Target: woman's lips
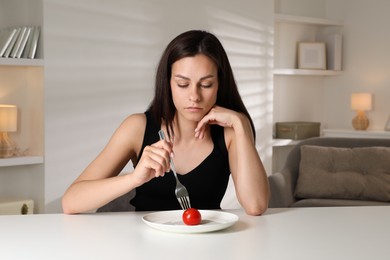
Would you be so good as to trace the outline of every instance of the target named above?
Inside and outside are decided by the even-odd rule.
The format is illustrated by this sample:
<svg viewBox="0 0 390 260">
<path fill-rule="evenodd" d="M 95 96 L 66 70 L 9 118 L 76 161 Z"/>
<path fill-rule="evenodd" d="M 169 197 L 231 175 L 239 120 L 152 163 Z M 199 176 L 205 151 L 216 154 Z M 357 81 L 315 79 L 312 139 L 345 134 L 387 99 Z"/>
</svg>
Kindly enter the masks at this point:
<svg viewBox="0 0 390 260">
<path fill-rule="evenodd" d="M 192 112 L 198 112 L 202 110 L 200 107 L 187 107 L 186 110 Z"/>
</svg>

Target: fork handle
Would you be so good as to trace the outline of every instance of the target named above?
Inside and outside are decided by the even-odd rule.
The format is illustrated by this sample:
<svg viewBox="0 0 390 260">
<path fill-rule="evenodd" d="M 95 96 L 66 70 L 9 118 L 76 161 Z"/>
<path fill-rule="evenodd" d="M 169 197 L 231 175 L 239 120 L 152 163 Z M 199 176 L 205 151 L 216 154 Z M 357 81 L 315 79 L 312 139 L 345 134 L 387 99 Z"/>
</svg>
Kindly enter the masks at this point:
<svg viewBox="0 0 390 260">
<path fill-rule="evenodd" d="M 163 130 L 159 130 L 158 132 L 160 139 L 161 140 L 165 140 L 165 135 Z"/>
<path fill-rule="evenodd" d="M 173 160 L 170 156 L 170 165 L 171 169 L 173 172 L 176 179 L 177 179 L 177 175 L 174 164 Z M 165 140 L 165 134 L 163 130 L 159 130 L 158 132 L 160 139 L 161 140 Z"/>
</svg>

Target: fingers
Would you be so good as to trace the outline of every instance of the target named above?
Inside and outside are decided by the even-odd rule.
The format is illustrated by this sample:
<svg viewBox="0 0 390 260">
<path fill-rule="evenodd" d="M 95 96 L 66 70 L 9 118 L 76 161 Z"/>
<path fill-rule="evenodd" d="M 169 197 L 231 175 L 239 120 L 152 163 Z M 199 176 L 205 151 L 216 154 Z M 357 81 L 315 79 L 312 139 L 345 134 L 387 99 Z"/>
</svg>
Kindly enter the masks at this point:
<svg viewBox="0 0 390 260">
<path fill-rule="evenodd" d="M 214 106 L 203 118 L 199 121 L 195 130 L 195 137 L 201 139 L 204 137 L 207 125 L 217 124 L 224 127 L 227 127 L 226 120 L 228 120 L 229 115 L 229 111 L 218 106 Z"/>
<path fill-rule="evenodd" d="M 170 160 L 173 155 L 172 145 L 166 141 L 162 140 L 157 143 L 154 144 L 149 147 L 148 148 L 152 154 L 150 154 L 151 158 L 162 165 L 167 173 L 170 169 Z"/>
<path fill-rule="evenodd" d="M 170 168 L 170 157 L 173 153 L 171 144 L 165 141 L 160 141 L 156 143 L 149 146 L 145 146 L 142 156 L 137 166 L 139 175 L 138 176 L 146 182 L 150 180 L 151 178 L 156 177 L 160 177 L 164 176 L 166 172 L 169 172 Z"/>
<path fill-rule="evenodd" d="M 201 121 L 199 121 L 197 126 L 195 130 L 195 138 L 197 138 L 202 139 L 204 135 L 205 127 L 204 127 L 207 123 L 208 122 L 206 118 L 205 120 L 205 116 Z"/>
<path fill-rule="evenodd" d="M 195 130 L 195 137 L 201 139 L 204 137 L 204 136 L 206 125 L 210 124 L 214 124 L 216 123 L 215 112 L 216 106 L 215 106 L 199 121 Z"/>
</svg>

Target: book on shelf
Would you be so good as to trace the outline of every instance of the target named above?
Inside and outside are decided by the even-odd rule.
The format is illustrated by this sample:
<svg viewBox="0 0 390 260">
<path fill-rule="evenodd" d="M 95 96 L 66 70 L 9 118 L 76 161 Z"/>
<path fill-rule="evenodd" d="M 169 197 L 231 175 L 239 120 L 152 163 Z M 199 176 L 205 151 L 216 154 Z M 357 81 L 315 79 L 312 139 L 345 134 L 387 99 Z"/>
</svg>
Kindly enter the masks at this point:
<svg viewBox="0 0 390 260">
<path fill-rule="evenodd" d="M 320 39 L 326 43 L 327 66 L 329 70 L 341 71 L 342 69 L 342 44 L 343 38 L 342 33 L 336 32 L 329 32 L 322 35 L 321 35 Z"/>
<path fill-rule="evenodd" d="M 38 45 L 39 38 L 40 32 L 40 27 L 36 26 L 33 31 L 31 44 L 27 50 L 25 51 L 28 51 L 27 56 L 27 58 L 31 59 L 35 58 Z"/>
<path fill-rule="evenodd" d="M 22 26 L 20 27 L 8 28 L 0 30 L 0 57 L 11 58 L 23 58 L 34 59 L 36 55 L 39 38 L 40 32 L 40 26 Z"/>
<path fill-rule="evenodd" d="M 10 55 L 14 45 L 15 45 L 17 39 L 18 39 L 21 29 L 22 28 L 18 28 L 17 27 L 16 32 L 13 36 L 3 55 L 3 57 L 7 58 L 11 56 Z"/>
<path fill-rule="evenodd" d="M 27 27 L 27 29 L 25 31 L 21 40 L 21 44 L 19 45 L 17 50 L 16 51 L 16 58 L 21 58 L 23 50 L 25 49 L 27 41 L 30 35 L 31 29 L 31 27 Z"/>
<path fill-rule="evenodd" d="M 26 33 L 27 29 L 27 27 L 22 27 L 21 30 L 20 34 L 19 34 L 17 39 L 12 49 L 12 51 L 10 55 L 11 58 L 17 58 L 17 53 L 19 49 L 21 46 L 22 40 L 24 37 Z"/>
<path fill-rule="evenodd" d="M 17 29 L 15 28 L 7 28 L 9 29 L 2 30 L 0 33 L 0 57 L 2 57 L 6 51 L 12 40 L 17 31 Z"/>
</svg>

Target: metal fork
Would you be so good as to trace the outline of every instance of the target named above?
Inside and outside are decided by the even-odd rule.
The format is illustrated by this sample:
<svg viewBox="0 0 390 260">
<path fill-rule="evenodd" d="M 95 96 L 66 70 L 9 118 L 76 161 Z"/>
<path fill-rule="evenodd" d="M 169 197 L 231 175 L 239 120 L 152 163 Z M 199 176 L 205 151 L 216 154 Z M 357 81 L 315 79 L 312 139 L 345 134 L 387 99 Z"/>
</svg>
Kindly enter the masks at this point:
<svg viewBox="0 0 390 260">
<path fill-rule="evenodd" d="M 179 203 L 183 210 L 185 210 L 189 208 L 191 208 L 189 196 L 188 192 L 185 186 L 181 183 L 180 182 L 177 176 L 177 174 L 175 168 L 174 163 L 172 158 L 170 158 L 170 166 L 176 180 L 176 183 L 175 194 L 179 202 Z M 159 134 L 160 140 L 165 140 L 165 135 L 163 130 L 161 130 L 157 133 Z"/>
</svg>

